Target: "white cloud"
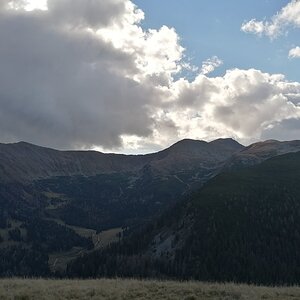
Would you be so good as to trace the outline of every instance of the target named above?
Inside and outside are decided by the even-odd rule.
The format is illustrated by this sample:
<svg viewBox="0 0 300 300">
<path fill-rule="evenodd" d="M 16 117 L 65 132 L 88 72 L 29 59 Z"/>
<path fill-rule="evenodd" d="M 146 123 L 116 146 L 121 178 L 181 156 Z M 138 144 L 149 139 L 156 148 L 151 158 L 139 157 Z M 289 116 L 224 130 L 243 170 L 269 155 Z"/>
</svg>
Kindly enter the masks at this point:
<svg viewBox="0 0 300 300">
<path fill-rule="evenodd" d="M 298 46 L 294 48 L 289 51 L 289 58 L 300 58 L 300 46 L 299 48 Z"/>
<path fill-rule="evenodd" d="M 204 61 L 201 68 L 201 73 L 202 75 L 206 75 L 213 72 L 214 70 L 223 64 L 223 61 L 218 58 L 217 56 L 214 56 Z"/>
<path fill-rule="evenodd" d="M 22 140 L 59 148 L 96 148 L 115 150 L 141 149 L 145 151 L 154 150 L 186 137 L 208 139 L 229 136 L 245 141 L 261 138 L 272 126 L 274 138 L 282 133 L 282 124 L 291 119 L 296 120 L 287 124 L 293 127 L 300 117 L 300 83 L 287 81 L 282 75 L 264 73 L 258 70 L 229 70 L 221 77 L 206 76 L 222 63 L 216 56 L 204 62 L 193 81 L 180 76 L 181 69 L 189 66 L 184 57 L 184 50 L 175 29 L 164 26 L 158 29 L 144 30 L 140 25 L 145 14 L 129 0 L 48 0 L 48 10 L 25 11 L 20 5 L 18 10 L 8 9 L 8 1 L 0 0 L 0 139 L 4 142 Z M 298 124 L 293 132 L 297 132 Z"/>
<path fill-rule="evenodd" d="M 261 34 L 265 33 L 265 25 L 263 21 L 258 21 L 255 19 L 253 19 L 249 21 L 242 24 L 241 30 L 247 33 L 253 33 L 259 35 L 263 35 Z"/>
<path fill-rule="evenodd" d="M 289 3 L 273 16 L 270 21 L 257 21 L 256 18 L 242 24 L 241 30 L 247 33 L 251 33 L 259 35 L 265 35 L 271 38 L 275 38 L 279 35 L 283 33 L 286 28 L 290 26 L 300 27 L 300 0 L 293 0 Z"/>
<path fill-rule="evenodd" d="M 256 69 L 245 70 L 236 69 L 227 71 L 225 75 L 221 77 L 209 78 L 203 75 L 199 75 L 194 82 L 188 82 L 184 79 L 173 83 L 173 95 L 176 95 L 175 108 L 171 109 L 167 116 L 177 125 L 180 138 L 181 137 L 189 136 L 195 138 L 199 138 L 210 139 L 222 136 L 229 136 L 234 137 L 240 140 L 247 141 L 260 138 L 265 130 L 272 124 L 281 122 L 286 119 L 300 117 L 300 108 L 299 103 L 295 102 L 295 96 L 300 94 L 300 84 L 287 82 L 284 76 L 282 75 L 264 73 Z"/>
<path fill-rule="evenodd" d="M 47 8 L 47 0 L 10 0 L 12 1 L 8 1 L 8 7 L 12 9 L 25 9 L 23 10 L 31 11 L 36 9 L 41 10 L 46 10 Z"/>
</svg>

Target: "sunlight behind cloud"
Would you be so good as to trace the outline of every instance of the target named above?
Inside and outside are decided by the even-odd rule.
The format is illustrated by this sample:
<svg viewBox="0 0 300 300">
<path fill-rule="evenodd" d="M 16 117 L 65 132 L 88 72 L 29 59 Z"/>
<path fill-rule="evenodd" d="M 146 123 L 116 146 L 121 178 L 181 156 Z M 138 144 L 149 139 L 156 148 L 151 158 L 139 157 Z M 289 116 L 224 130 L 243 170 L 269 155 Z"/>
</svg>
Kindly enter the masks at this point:
<svg viewBox="0 0 300 300">
<path fill-rule="evenodd" d="M 42 10 L 47 10 L 47 0 L 27 0 L 28 4 L 26 6 L 26 10 L 30 11 L 33 10 L 37 9 Z"/>
<path fill-rule="evenodd" d="M 8 5 L 10 9 L 14 9 L 16 10 L 21 9 L 25 9 L 26 11 L 41 10 L 47 10 L 47 0 L 11 0 L 13 1 L 9 1 Z"/>
</svg>

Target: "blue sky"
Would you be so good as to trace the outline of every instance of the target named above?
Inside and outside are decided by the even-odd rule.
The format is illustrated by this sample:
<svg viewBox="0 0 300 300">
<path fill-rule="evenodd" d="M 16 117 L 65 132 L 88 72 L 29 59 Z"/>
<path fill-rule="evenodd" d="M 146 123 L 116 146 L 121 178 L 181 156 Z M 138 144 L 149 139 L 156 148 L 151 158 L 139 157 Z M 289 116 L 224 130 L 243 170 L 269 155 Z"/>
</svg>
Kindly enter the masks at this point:
<svg viewBox="0 0 300 300">
<path fill-rule="evenodd" d="M 300 34 L 299 29 L 290 29 L 288 34 L 271 41 L 268 37 L 260 37 L 242 32 L 241 27 L 242 23 L 250 20 L 254 18 L 261 20 L 268 19 L 289 3 L 289 1 L 278 0 L 274 1 L 268 0 L 254 0 L 250 1 L 232 0 L 219 0 L 215 1 L 203 0 L 175 0 L 177 1 L 166 0 L 162 1 L 156 0 L 147 1 L 143 0 L 134 0 L 134 3 L 145 12 L 145 19 L 142 24 L 145 29 L 150 28 L 159 28 L 163 25 L 175 28 L 181 39 L 181 43 L 186 49 L 186 55 L 191 58 L 193 63 L 197 65 L 201 65 L 202 61 L 214 55 L 218 56 L 224 63 L 221 67 L 215 70 L 211 75 L 222 75 L 226 69 L 237 68 L 245 69 L 254 68 L 264 71 L 264 72 L 285 74 L 288 80 L 300 81 L 300 60 L 294 60 L 288 59 L 288 51 L 295 46 L 300 45 Z"/>
</svg>

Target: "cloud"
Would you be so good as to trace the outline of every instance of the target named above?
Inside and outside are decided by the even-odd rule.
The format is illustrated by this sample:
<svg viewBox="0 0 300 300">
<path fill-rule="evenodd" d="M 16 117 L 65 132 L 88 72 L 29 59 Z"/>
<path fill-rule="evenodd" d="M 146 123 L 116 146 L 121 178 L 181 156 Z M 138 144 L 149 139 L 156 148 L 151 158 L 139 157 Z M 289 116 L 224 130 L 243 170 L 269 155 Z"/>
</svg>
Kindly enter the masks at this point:
<svg viewBox="0 0 300 300">
<path fill-rule="evenodd" d="M 289 58 L 300 58 L 300 46 L 299 48 L 298 46 L 294 48 L 289 51 Z"/>
<path fill-rule="evenodd" d="M 169 115 L 171 119 L 175 122 L 180 129 L 179 132 L 182 137 L 188 135 L 195 138 L 200 137 L 207 139 L 216 138 L 222 136 L 230 136 L 242 141 L 248 141 L 261 138 L 264 132 L 270 125 L 279 123 L 290 118 L 299 118 L 300 114 L 299 98 L 300 90 L 300 84 L 288 82 L 283 75 L 264 73 L 258 70 L 253 69 L 247 70 L 234 69 L 226 72 L 225 76 L 209 78 L 200 74 L 193 82 L 189 82 L 182 80 L 174 83 L 173 87 L 175 90 L 172 95 L 178 95 L 174 104 L 181 107 L 170 110 Z"/>
<path fill-rule="evenodd" d="M 0 134 L 2 141 L 25 140 L 40 144 L 63 148 L 74 148 L 98 146 L 105 148 L 112 148 L 122 146 L 122 135 L 130 135 L 146 137 L 152 133 L 153 121 L 153 110 L 160 96 L 154 82 L 160 81 L 163 85 L 169 78 L 174 69 L 180 67 L 173 60 L 181 59 L 182 48 L 176 45 L 178 37 L 173 29 L 162 28 L 158 31 L 145 32 L 137 25 L 143 17 L 143 13 L 130 1 L 109 0 L 90 1 L 86 2 L 62 0 L 48 0 L 48 11 L 2 10 L 0 17 L 0 41 L 0 52 L 1 76 L 0 91 Z M 122 38 L 118 39 L 120 33 Z"/>
<path fill-rule="evenodd" d="M 89 0 L 85 1 L 79 0 L 50 0 L 48 3 L 48 12 L 51 19 L 56 21 L 60 27 L 62 23 L 63 25 L 81 28 L 88 28 L 97 29 L 102 26 L 107 26 L 115 23 L 120 24 L 124 19 L 124 17 L 136 19 L 132 21 L 137 21 L 140 19 L 139 12 L 129 1 L 113 0 Z"/>
<path fill-rule="evenodd" d="M 201 68 L 201 73 L 202 75 L 206 75 L 214 71 L 215 69 L 223 64 L 223 61 L 218 58 L 217 56 L 214 56 L 204 61 Z"/>
<path fill-rule="evenodd" d="M 28 4 L 19 2 L 17 11 L 5 1 L 0 0 L 0 139 L 4 142 L 24 140 L 38 144 L 62 149 L 71 148 L 94 148 L 115 151 L 153 151 L 166 146 L 182 138 L 210 139 L 228 136 L 247 142 L 263 137 L 265 133 L 291 119 L 296 120 L 292 125 L 297 133 L 300 114 L 300 83 L 287 81 L 283 75 L 265 73 L 254 69 L 247 70 L 233 69 L 218 77 L 206 76 L 223 62 L 215 56 L 205 62 L 191 81 L 181 76 L 181 71 L 189 65 L 175 29 L 166 26 L 156 29 L 142 29 L 141 23 L 145 16 L 143 12 L 129 0 L 48 0 L 47 10 L 26 10 Z M 274 129 L 274 139 L 282 134 Z"/>
<path fill-rule="evenodd" d="M 288 140 L 299 140 L 300 124 L 300 119 L 298 118 L 290 118 L 292 119 L 287 119 L 282 121 L 282 122 L 275 123 L 263 132 L 262 138 L 265 139 L 272 139 L 275 135 L 277 139 L 285 141 Z"/>
<path fill-rule="evenodd" d="M 252 33 L 260 36 L 265 35 L 271 38 L 275 38 L 283 33 L 286 28 L 290 26 L 300 27 L 300 0 L 293 0 L 289 3 L 273 16 L 270 21 L 257 21 L 256 18 L 242 24 L 241 30 L 247 33 Z"/>
</svg>

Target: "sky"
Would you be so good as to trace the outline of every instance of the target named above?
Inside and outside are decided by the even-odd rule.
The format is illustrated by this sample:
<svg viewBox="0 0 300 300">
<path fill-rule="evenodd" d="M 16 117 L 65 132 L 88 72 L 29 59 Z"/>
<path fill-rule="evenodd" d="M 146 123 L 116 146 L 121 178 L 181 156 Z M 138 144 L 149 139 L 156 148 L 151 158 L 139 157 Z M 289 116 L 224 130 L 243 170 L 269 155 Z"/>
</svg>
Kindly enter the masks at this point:
<svg viewBox="0 0 300 300">
<path fill-rule="evenodd" d="M 300 138 L 300 0 L 287 1 L 255 0 L 250 1 L 230 0 L 224 1 L 172 0 L 47 0 L 0 0 L 0 143 L 23 141 L 59 149 L 94 149 L 107 152 L 144 153 L 160 150 L 183 138 L 203 139 L 208 141 L 219 138 L 230 137 L 246 145 L 256 141 L 270 139 L 288 140 Z"/>
</svg>

